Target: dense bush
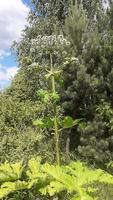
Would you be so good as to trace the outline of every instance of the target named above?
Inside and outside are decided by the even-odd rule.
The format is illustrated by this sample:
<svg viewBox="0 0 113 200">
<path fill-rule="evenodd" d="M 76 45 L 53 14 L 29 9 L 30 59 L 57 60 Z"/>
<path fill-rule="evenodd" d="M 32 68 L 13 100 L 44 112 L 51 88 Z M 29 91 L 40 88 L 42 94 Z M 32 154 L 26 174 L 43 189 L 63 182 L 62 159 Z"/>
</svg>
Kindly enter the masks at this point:
<svg viewBox="0 0 113 200">
<path fill-rule="evenodd" d="M 49 152 L 47 153 L 48 149 L 50 148 L 48 144 L 47 143 L 47 138 L 48 136 L 46 130 L 44 135 L 44 132 L 41 132 L 39 128 L 35 127 L 33 124 L 33 120 L 35 120 L 39 115 L 41 116 L 43 112 L 43 110 L 42 106 L 40 102 L 33 102 L 29 100 L 24 102 L 19 100 L 21 99 L 15 98 L 5 94 L 1 94 L 0 97 L 0 157 L 1 161 L 5 161 L 6 159 L 11 161 L 18 160 L 22 158 L 27 159 L 34 155 L 39 154 L 42 150 L 42 155 L 45 157 L 46 152 L 49 157 Z"/>
</svg>

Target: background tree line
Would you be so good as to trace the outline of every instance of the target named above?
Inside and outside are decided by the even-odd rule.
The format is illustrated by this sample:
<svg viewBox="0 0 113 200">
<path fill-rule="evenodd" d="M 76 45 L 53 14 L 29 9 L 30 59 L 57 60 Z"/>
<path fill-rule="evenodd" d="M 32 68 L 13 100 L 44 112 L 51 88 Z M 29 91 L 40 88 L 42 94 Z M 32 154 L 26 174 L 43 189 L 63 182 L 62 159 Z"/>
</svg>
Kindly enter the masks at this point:
<svg viewBox="0 0 113 200">
<path fill-rule="evenodd" d="M 83 123 L 81 127 L 75 127 L 68 130 L 64 131 L 61 137 L 62 160 L 66 161 L 66 152 L 67 144 L 70 157 L 75 159 L 78 158 L 86 161 L 102 168 L 106 168 L 106 164 L 113 159 L 113 72 L 113 14 L 113 5 L 112 1 L 109 1 L 109 6 L 106 10 L 103 1 L 95 0 L 76 1 L 64 0 L 53 1 L 39 0 L 41 1 L 33 0 L 33 5 L 28 17 L 29 24 L 23 32 L 22 38 L 20 42 L 14 44 L 14 49 L 16 52 L 19 65 L 19 70 L 11 85 L 7 90 L 0 94 L 0 156 L 2 162 L 7 159 L 10 160 L 15 161 L 21 158 L 29 159 L 28 158 L 38 154 L 42 155 L 43 159 L 54 161 L 54 139 L 50 131 L 46 129 L 43 131 L 37 127 L 34 127 L 32 122 L 38 117 L 43 115 L 49 112 L 49 107 L 47 108 L 42 104 L 37 96 L 37 90 L 42 89 L 47 89 L 48 87 L 43 77 L 46 66 L 49 60 L 47 48 L 33 43 L 39 35 L 43 36 L 58 35 L 62 35 L 70 42 L 70 46 L 66 48 L 58 46 L 60 47 L 54 50 L 53 62 L 55 67 L 59 66 L 63 70 L 62 79 L 57 89 L 61 95 L 60 103 L 61 107 L 61 115 L 65 114 L 77 119 L 82 119 Z M 73 62 L 73 57 L 77 58 L 78 62 Z M 37 63 L 42 67 L 37 68 Z"/>
</svg>

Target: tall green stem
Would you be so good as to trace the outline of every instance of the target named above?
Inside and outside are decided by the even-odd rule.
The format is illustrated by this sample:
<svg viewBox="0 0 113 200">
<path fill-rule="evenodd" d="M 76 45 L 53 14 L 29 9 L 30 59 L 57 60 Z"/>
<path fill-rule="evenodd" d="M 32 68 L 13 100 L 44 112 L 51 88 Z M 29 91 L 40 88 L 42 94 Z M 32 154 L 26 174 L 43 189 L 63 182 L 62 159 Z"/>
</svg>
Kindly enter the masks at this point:
<svg viewBox="0 0 113 200">
<path fill-rule="evenodd" d="M 57 114 L 57 106 L 55 102 L 53 105 L 54 119 L 54 124 L 55 134 L 56 148 L 56 160 L 58 165 L 60 165 L 60 156 L 59 141 L 59 137 L 58 126 L 58 122 L 57 117 L 58 119 Z M 54 75 L 51 76 L 52 86 L 52 92 L 55 93 L 56 92 L 55 81 Z M 50 54 L 51 69 L 51 73 L 53 70 L 52 55 L 53 54 Z"/>
</svg>

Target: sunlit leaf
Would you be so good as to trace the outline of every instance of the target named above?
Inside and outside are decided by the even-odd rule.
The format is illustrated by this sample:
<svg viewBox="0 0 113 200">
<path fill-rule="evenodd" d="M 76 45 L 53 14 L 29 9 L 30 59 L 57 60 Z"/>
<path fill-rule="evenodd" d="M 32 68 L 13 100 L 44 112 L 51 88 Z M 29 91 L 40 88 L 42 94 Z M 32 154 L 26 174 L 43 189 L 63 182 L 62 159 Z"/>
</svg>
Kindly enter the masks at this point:
<svg viewBox="0 0 113 200">
<path fill-rule="evenodd" d="M 66 116 L 63 120 L 63 128 L 69 128 L 73 126 L 73 121 L 72 117 L 68 116 Z"/>
<path fill-rule="evenodd" d="M 44 128 L 45 126 L 43 120 L 44 119 L 37 119 L 33 121 L 33 125 L 36 126 L 38 126 L 40 128 Z"/>
</svg>

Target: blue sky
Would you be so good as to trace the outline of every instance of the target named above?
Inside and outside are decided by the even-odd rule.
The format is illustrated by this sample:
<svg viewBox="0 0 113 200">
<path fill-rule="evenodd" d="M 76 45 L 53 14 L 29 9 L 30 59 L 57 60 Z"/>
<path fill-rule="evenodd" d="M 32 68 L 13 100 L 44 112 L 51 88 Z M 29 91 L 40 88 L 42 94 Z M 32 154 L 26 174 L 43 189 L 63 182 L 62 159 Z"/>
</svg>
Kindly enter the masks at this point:
<svg viewBox="0 0 113 200">
<path fill-rule="evenodd" d="M 24 28 L 26 23 L 26 19 L 28 15 L 29 11 L 30 0 L 1 0 L 0 3 L 0 90 L 4 89 L 5 88 L 10 84 L 13 77 L 14 77 L 18 70 L 18 64 L 16 60 L 16 55 L 12 54 L 10 48 L 14 40 L 19 41 L 20 36 L 21 38 L 21 33 Z"/>
</svg>

